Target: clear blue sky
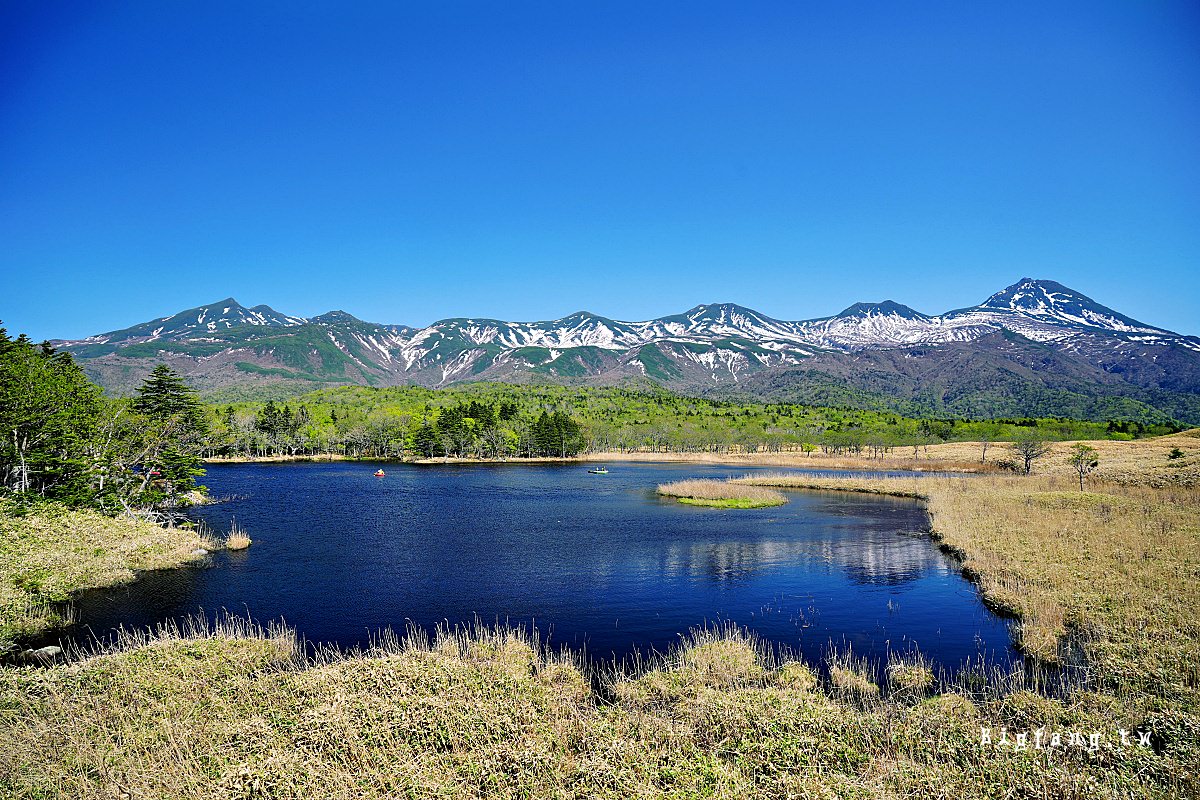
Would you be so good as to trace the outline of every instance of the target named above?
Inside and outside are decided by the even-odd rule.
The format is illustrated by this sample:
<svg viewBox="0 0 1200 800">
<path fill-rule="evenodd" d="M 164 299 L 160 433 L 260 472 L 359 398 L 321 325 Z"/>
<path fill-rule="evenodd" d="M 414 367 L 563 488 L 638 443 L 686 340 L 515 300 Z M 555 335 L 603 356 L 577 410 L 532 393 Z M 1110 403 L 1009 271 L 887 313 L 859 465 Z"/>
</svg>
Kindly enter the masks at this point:
<svg viewBox="0 0 1200 800">
<path fill-rule="evenodd" d="M 621 319 L 644 319 L 715 301 L 734 301 L 786 320 L 827 315 L 853 303 L 891 298 L 931 313 L 973 304 L 1024 275 L 1056 279 L 1140 320 L 1200 334 L 1200 11 L 1190 2 L 973 3 L 443 2 L 8 2 L 0 8 L 0 313 L 8 330 L 43 337 L 73 337 L 114 329 L 228 296 L 306 316 L 339 307 L 371 321 L 422 324 L 451 315 L 548 320 L 582 308 Z"/>
</svg>

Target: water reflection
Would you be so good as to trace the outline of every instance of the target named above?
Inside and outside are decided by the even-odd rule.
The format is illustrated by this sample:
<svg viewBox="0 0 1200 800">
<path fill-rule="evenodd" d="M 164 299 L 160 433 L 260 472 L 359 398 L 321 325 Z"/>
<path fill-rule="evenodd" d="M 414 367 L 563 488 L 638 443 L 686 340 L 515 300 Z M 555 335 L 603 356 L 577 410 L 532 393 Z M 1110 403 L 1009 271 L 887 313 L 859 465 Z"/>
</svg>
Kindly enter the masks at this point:
<svg viewBox="0 0 1200 800">
<path fill-rule="evenodd" d="M 386 482 L 370 478 L 374 465 L 303 464 L 213 467 L 205 481 L 217 495 L 238 495 L 234 502 L 202 508 L 198 514 L 219 532 L 234 518 L 253 536 L 254 546 L 239 554 L 216 554 L 207 567 L 150 574 L 135 584 L 80 596 L 79 618 L 100 634 L 120 624 L 140 626 L 205 610 L 248 613 L 263 621 L 284 618 L 310 640 L 354 646 L 379 628 L 486 620 L 536 624 L 561 644 L 619 656 L 636 649 L 668 647 L 691 627 L 722 619 L 751 627 L 764 637 L 819 660 L 830 639 L 850 641 L 865 655 L 884 653 L 897 642 L 915 642 L 949 668 L 985 649 L 1000 663 L 1014 657 L 1006 625 L 988 612 L 951 562 L 923 533 L 928 521 L 915 501 L 795 492 L 785 507 L 740 512 L 664 503 L 646 492 L 657 483 L 722 469 L 691 465 L 632 465 L 615 468 L 602 479 L 572 467 L 448 468 L 389 467 Z"/>
<path fill-rule="evenodd" d="M 899 585 L 916 580 L 928 572 L 949 573 L 957 570 L 932 544 L 908 504 L 898 508 L 874 504 L 848 509 L 835 504 L 835 511 L 827 505 L 810 508 L 817 524 L 806 524 L 804 519 L 771 519 L 763 521 L 763 529 L 771 529 L 771 538 L 742 539 L 733 533 L 720 539 L 672 544 L 655 567 L 668 575 L 706 576 L 719 584 L 748 579 L 757 573 L 774 569 L 783 564 L 803 562 L 815 569 L 841 570 L 851 581 L 861 584 Z M 793 493 L 801 504 L 805 501 L 803 493 Z M 828 516 L 835 516 L 839 519 L 831 525 Z"/>
</svg>

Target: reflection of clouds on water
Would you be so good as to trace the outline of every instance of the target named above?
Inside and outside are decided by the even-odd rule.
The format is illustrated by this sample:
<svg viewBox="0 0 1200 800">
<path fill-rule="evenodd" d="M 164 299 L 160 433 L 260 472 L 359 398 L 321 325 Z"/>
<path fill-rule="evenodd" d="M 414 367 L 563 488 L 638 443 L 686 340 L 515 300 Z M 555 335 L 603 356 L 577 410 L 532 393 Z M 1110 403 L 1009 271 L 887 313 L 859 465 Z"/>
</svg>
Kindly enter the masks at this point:
<svg viewBox="0 0 1200 800">
<path fill-rule="evenodd" d="M 688 575 L 694 577 L 707 577 L 719 582 L 731 582 L 750 577 L 757 571 L 803 555 L 805 549 L 800 541 L 750 540 L 749 541 L 707 542 L 673 546 L 668 549 L 664 571 L 673 575 Z"/>
<path fill-rule="evenodd" d="M 948 572 L 950 568 L 945 558 L 927 538 L 894 534 L 891 539 L 872 537 L 864 542 L 851 539 L 828 539 L 813 543 L 826 561 L 842 566 L 850 579 L 856 583 L 896 585 L 912 581 L 931 571 Z"/>
<path fill-rule="evenodd" d="M 722 584 L 749 578 L 758 572 L 792 564 L 828 564 L 830 569 L 841 569 L 853 583 L 895 585 L 911 581 L 931 572 L 946 573 L 952 568 L 927 537 L 888 533 L 873 532 L 867 535 L 816 533 L 804 530 L 796 539 L 769 539 L 695 542 L 690 544 L 672 544 L 653 567 L 668 576 L 707 578 Z"/>
</svg>

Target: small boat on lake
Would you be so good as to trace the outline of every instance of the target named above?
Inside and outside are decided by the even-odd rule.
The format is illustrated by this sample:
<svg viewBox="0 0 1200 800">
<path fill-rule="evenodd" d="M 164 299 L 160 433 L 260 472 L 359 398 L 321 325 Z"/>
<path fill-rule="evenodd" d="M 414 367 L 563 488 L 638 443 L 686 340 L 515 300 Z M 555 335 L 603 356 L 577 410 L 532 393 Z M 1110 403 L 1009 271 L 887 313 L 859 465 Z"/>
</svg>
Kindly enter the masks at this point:
<svg viewBox="0 0 1200 800">
<path fill-rule="evenodd" d="M 375 477 L 380 478 L 385 477 L 385 473 L 383 469 L 382 468 L 377 470 L 374 474 Z"/>
<path fill-rule="evenodd" d="M 603 467 L 593 468 L 588 470 L 588 473 L 593 474 L 608 474 L 609 471 Z"/>
</svg>

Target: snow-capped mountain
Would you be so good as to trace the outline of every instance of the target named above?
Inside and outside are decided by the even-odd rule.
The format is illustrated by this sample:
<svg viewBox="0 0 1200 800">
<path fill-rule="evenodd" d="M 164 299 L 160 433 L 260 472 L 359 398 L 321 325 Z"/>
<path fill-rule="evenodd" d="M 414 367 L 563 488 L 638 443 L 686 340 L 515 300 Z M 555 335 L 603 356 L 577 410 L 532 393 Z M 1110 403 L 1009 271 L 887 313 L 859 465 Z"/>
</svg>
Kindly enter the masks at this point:
<svg viewBox="0 0 1200 800">
<path fill-rule="evenodd" d="M 243 326 L 259 326 L 270 327 L 302 325 L 309 321 L 303 318 L 284 315 L 265 305 L 246 308 L 231 297 L 221 301 L 183 311 L 121 330 L 90 337 L 82 341 L 89 343 L 101 343 L 140 342 L 161 340 L 170 341 L 185 341 Z"/>
<path fill-rule="evenodd" d="M 469 380 L 563 380 L 609 382 L 642 377 L 681 390 L 739 387 L 749 390 L 778 373 L 793 373 L 832 365 L 842 381 L 858 375 L 844 364 L 898 364 L 893 360 L 868 357 L 870 353 L 895 351 L 929 365 L 949 354 L 984 350 L 1017 363 L 1040 357 L 1034 345 L 1047 347 L 1093 374 L 1092 383 L 1122 383 L 1146 392 L 1165 391 L 1200 395 L 1200 340 L 1136 321 L 1054 281 L 1024 278 L 973 307 L 930 316 L 893 301 L 858 303 L 831 317 L 786 322 L 731 303 L 699 305 L 683 313 L 645 321 L 619 321 L 583 311 L 545 322 L 515 322 L 478 318 L 448 318 L 420 328 L 364 322 L 341 310 L 310 318 L 288 316 L 263 305 L 246 308 L 231 298 L 88 339 L 59 343 L 80 358 L 90 373 L 113 391 L 127 391 L 159 360 L 171 361 L 204 391 L 244 384 L 279 384 L 297 389 L 335 383 L 444 385 Z"/>
<path fill-rule="evenodd" d="M 1148 326 L 1103 306 L 1086 296 L 1053 281 L 1024 278 L 1017 283 L 991 296 L 976 308 L 981 312 L 999 312 L 1022 316 L 1048 323 L 1130 333 L 1140 333 L 1173 335 L 1168 331 Z"/>
</svg>

